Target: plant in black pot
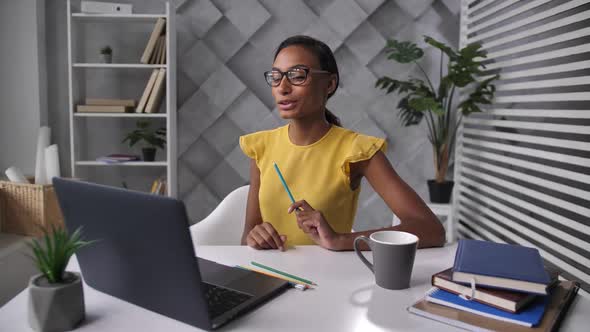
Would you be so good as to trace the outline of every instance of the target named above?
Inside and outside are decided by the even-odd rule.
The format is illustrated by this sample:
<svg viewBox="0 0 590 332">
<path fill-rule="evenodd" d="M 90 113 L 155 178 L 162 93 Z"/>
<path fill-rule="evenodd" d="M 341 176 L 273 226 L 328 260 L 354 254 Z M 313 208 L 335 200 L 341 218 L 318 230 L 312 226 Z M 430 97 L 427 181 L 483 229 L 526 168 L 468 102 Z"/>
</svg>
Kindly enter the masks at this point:
<svg viewBox="0 0 590 332">
<path fill-rule="evenodd" d="M 375 86 L 384 90 L 388 93 L 398 92 L 402 97 L 397 106 L 404 126 L 417 125 L 424 118 L 428 127 L 428 138 L 433 148 L 435 172 L 435 179 L 428 181 L 431 202 L 440 203 L 449 203 L 452 191 L 453 181 L 446 181 L 446 176 L 455 141 L 456 132 L 461 122 L 463 117 L 475 112 L 481 112 L 480 105 L 485 104 L 490 104 L 494 96 L 495 86 L 490 83 L 499 78 L 498 74 L 478 81 L 475 76 L 480 75 L 485 67 L 481 62 L 486 56 L 487 51 L 481 50 L 481 44 L 470 44 L 457 51 L 446 45 L 428 36 L 424 36 L 424 42 L 440 50 L 440 74 L 438 88 L 435 88 L 431 80 L 418 61 L 424 56 L 424 51 L 414 43 L 407 41 L 388 40 L 385 48 L 389 58 L 402 64 L 413 63 L 420 69 L 426 80 L 410 77 L 406 80 L 399 80 L 384 76 L 378 79 Z M 453 98 L 458 89 L 464 89 L 463 98 L 456 107 L 453 102 Z M 446 54 L 446 76 L 443 76 L 444 63 L 443 59 Z"/>
<path fill-rule="evenodd" d="M 162 127 L 157 129 L 151 129 L 151 122 L 147 120 L 138 120 L 136 124 L 137 128 L 126 136 L 122 142 L 129 141 L 129 146 L 132 147 L 141 140 L 148 145 L 142 148 L 143 160 L 146 161 L 155 161 L 156 148 L 164 149 L 166 142 L 166 128 Z"/>
<path fill-rule="evenodd" d="M 102 59 L 104 63 L 112 63 L 112 54 L 113 52 L 111 47 L 107 45 L 107 46 L 102 47 L 100 50 L 100 54 L 102 55 Z"/>
<path fill-rule="evenodd" d="M 70 235 L 65 229 L 53 227 L 51 232 L 42 227 L 44 235 L 39 239 L 33 239 L 29 244 L 33 254 L 31 257 L 41 273 L 30 278 L 28 289 L 29 293 L 28 306 L 28 320 L 31 327 L 37 331 L 64 331 L 73 329 L 84 319 L 85 315 L 84 297 L 81 277 L 79 273 L 64 271 L 72 255 L 79 249 L 94 242 L 81 240 L 81 230 L 78 229 Z"/>
</svg>

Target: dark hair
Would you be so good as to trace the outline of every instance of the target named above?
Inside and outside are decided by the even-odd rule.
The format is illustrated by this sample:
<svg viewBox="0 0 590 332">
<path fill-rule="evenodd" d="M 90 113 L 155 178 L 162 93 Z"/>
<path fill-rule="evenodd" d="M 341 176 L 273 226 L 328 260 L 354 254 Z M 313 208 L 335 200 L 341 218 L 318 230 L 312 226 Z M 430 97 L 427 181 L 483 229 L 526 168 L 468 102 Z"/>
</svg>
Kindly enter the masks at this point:
<svg viewBox="0 0 590 332">
<path fill-rule="evenodd" d="M 320 65 L 320 69 L 324 70 L 336 75 L 336 88 L 328 95 L 328 99 L 334 94 L 339 84 L 339 74 L 336 61 L 332 51 L 326 44 L 309 36 L 301 35 L 297 35 L 285 39 L 278 47 L 274 57 L 275 60 L 282 49 L 291 46 L 301 46 L 313 53 L 317 58 Z M 342 126 L 339 118 L 326 108 L 325 110 L 326 120 L 330 123 L 337 126 Z"/>
</svg>

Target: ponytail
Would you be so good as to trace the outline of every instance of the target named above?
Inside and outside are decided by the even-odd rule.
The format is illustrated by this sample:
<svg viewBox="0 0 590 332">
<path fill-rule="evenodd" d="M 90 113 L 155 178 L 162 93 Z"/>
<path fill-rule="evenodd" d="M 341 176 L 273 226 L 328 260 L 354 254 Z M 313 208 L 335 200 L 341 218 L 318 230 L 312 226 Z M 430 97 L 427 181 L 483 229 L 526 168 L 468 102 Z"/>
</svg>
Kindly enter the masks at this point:
<svg viewBox="0 0 590 332">
<path fill-rule="evenodd" d="M 326 108 L 325 111 L 326 120 L 331 124 L 336 125 L 334 126 L 342 127 L 342 125 L 339 118 Z"/>
</svg>

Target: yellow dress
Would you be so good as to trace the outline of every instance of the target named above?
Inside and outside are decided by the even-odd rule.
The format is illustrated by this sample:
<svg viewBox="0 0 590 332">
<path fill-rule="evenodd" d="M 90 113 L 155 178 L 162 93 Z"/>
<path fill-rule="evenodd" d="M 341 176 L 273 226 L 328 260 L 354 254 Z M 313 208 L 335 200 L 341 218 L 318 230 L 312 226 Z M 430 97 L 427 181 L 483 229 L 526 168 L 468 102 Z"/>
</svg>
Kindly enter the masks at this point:
<svg viewBox="0 0 590 332">
<path fill-rule="evenodd" d="M 279 234 L 287 235 L 287 243 L 291 245 L 306 245 L 315 243 L 297 225 L 295 213 L 286 213 L 291 202 L 272 164 L 277 163 L 296 201 L 305 199 L 314 209 L 321 211 L 327 221 L 336 232 L 345 233 L 351 231 L 357 208 L 360 186 L 354 190 L 350 190 L 350 163 L 370 159 L 378 150 L 386 152 L 386 143 L 384 139 L 360 134 L 351 130 L 332 125 L 328 132 L 320 139 L 312 144 L 304 146 L 296 145 L 291 142 L 288 135 L 288 124 L 275 129 L 257 132 L 240 137 L 240 146 L 244 153 L 255 161 L 260 171 L 259 203 L 262 220 L 271 223 Z"/>
</svg>

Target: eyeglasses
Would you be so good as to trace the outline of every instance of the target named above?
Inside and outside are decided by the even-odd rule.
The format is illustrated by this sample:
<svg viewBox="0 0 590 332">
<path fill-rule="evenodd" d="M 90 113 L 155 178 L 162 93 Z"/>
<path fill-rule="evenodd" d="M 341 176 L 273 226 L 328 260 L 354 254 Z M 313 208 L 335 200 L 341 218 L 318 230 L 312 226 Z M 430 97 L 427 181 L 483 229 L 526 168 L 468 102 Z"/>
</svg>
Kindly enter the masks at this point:
<svg viewBox="0 0 590 332">
<path fill-rule="evenodd" d="M 284 76 L 286 76 L 288 81 L 293 85 L 298 86 L 304 84 L 307 80 L 310 73 L 331 74 L 330 72 L 322 70 L 313 69 L 305 67 L 296 67 L 292 68 L 285 72 L 283 72 L 277 69 L 273 69 L 264 73 L 265 79 L 268 85 L 272 87 L 276 87 L 280 85 Z"/>
</svg>

